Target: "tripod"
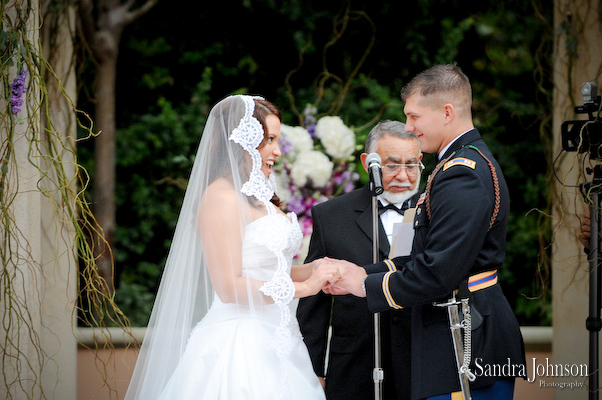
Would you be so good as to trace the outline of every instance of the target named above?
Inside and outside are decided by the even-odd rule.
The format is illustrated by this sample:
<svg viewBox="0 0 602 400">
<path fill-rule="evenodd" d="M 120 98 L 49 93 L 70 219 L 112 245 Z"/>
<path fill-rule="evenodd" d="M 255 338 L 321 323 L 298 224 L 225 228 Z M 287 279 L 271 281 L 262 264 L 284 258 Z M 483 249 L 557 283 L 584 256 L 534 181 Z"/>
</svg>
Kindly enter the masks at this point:
<svg viewBox="0 0 602 400">
<path fill-rule="evenodd" d="M 600 193 L 602 190 L 602 169 L 601 165 L 595 165 L 592 182 L 581 185 L 582 194 L 586 202 L 590 204 L 590 215 L 591 219 L 590 236 L 590 249 L 588 257 L 590 277 L 589 284 L 589 315 L 586 321 L 586 327 L 589 332 L 589 400 L 598 400 L 599 396 L 598 392 L 599 384 L 599 333 L 602 327 L 601 312 L 601 302 L 600 295 L 601 289 L 599 253 L 600 253 L 600 212 Z"/>
</svg>

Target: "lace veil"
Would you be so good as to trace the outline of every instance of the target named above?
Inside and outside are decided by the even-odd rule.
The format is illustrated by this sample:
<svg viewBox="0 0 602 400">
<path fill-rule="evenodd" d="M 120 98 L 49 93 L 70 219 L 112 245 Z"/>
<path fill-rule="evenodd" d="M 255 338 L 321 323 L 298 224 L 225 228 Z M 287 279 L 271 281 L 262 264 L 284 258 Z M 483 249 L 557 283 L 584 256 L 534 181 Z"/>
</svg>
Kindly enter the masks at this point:
<svg viewBox="0 0 602 400">
<path fill-rule="evenodd" d="M 185 195 L 169 253 L 144 340 L 127 394 L 126 399 L 154 399 L 159 396 L 177 365 L 184 350 L 191 331 L 207 312 L 213 301 L 215 294 L 208 272 L 208 255 L 214 247 L 218 248 L 219 262 L 225 267 L 240 263 L 241 243 L 245 227 L 251 221 L 266 215 L 275 213 L 276 209 L 270 202 L 275 191 L 261 170 L 262 160 L 257 148 L 264 139 L 264 131 L 261 124 L 253 115 L 256 97 L 238 95 L 228 97 L 217 103 L 211 111 L 204 129 Z M 203 218 L 210 218 L 215 205 L 206 202 L 217 183 L 229 193 L 235 193 L 228 217 L 236 216 L 239 222 L 237 231 L 228 232 L 227 240 L 202 231 Z M 270 292 L 269 285 L 282 280 L 282 276 L 276 276 L 263 287 L 250 279 L 236 289 L 232 302 L 251 307 L 267 302 L 287 304 L 292 298 L 290 275 L 284 281 L 285 291 L 280 288 Z M 276 292 L 285 294 L 283 298 L 277 299 Z M 203 242 L 212 247 L 208 250 L 203 248 Z"/>
</svg>

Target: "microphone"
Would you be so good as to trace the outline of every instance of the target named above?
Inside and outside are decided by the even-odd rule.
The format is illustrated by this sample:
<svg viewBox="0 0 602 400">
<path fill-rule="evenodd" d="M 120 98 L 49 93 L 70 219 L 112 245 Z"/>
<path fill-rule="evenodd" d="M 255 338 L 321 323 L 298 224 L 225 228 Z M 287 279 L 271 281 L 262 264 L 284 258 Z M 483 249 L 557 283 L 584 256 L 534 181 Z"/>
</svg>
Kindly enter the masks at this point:
<svg viewBox="0 0 602 400">
<path fill-rule="evenodd" d="M 370 178 L 370 189 L 373 196 L 381 195 L 384 191 L 382 181 L 381 157 L 376 153 L 370 153 L 366 159 L 366 164 L 368 165 L 368 169 Z"/>
</svg>

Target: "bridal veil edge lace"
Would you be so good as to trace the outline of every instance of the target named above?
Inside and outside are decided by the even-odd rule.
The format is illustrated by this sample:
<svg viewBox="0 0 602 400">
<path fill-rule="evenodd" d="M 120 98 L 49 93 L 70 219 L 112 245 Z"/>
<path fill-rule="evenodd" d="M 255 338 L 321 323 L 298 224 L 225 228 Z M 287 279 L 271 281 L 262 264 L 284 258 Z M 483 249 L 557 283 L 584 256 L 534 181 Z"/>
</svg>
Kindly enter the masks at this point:
<svg viewBox="0 0 602 400">
<path fill-rule="evenodd" d="M 256 97 L 238 95 L 227 97 L 214 106 L 205 126 L 190 177 L 161 281 L 126 399 L 155 399 L 164 389 L 182 357 L 192 330 L 207 313 L 214 300 L 215 292 L 211 282 L 199 230 L 199 211 L 205 191 L 217 178 L 226 178 L 239 194 L 237 201 L 240 221 L 240 237 L 244 236 L 247 225 L 257 218 L 257 211 L 262 216 L 274 215 L 277 209 L 269 202 L 275 191 L 261 170 L 262 159 L 257 149 L 264 137 L 262 126 L 253 115 Z M 290 355 L 292 343 L 290 302 L 294 295 L 294 287 L 290 275 L 290 267 L 280 245 L 267 238 L 265 244 L 278 258 L 277 272 L 259 289 L 280 309 L 280 321 L 271 344 L 282 362 Z M 248 285 L 240 294 L 241 306 L 248 312 L 261 312 L 262 306 L 267 300 Z M 249 202 L 254 204 L 256 212 L 253 216 L 249 211 Z M 228 252 L 229 243 L 223 243 L 224 249 Z M 278 397 L 287 397 L 285 389 Z M 232 243 L 232 254 L 238 251 Z M 286 367 L 282 379 L 286 379 Z"/>
</svg>

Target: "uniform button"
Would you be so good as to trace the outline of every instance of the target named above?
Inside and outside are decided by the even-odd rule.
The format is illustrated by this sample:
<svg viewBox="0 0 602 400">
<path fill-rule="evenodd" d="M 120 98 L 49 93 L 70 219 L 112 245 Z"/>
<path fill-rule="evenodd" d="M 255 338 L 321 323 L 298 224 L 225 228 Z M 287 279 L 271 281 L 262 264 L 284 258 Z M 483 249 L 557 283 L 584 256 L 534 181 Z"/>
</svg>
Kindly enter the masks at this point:
<svg viewBox="0 0 602 400">
<path fill-rule="evenodd" d="M 416 212 L 419 216 L 421 213 L 421 208 L 418 208 Z"/>
<path fill-rule="evenodd" d="M 419 226 L 418 225 L 418 221 L 415 221 L 415 227 Z"/>
</svg>

